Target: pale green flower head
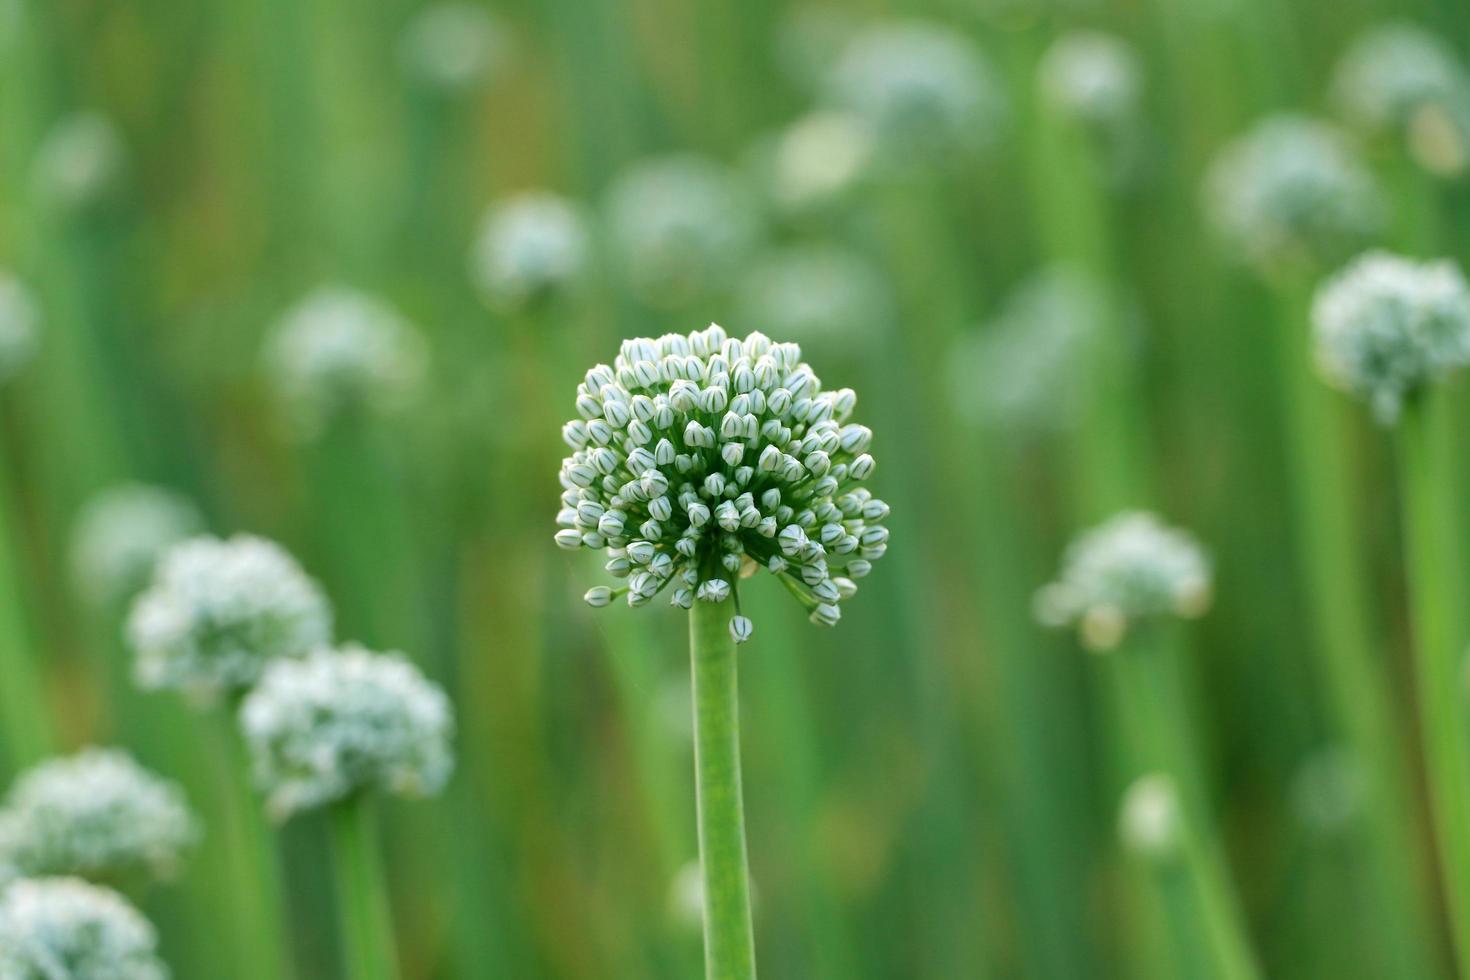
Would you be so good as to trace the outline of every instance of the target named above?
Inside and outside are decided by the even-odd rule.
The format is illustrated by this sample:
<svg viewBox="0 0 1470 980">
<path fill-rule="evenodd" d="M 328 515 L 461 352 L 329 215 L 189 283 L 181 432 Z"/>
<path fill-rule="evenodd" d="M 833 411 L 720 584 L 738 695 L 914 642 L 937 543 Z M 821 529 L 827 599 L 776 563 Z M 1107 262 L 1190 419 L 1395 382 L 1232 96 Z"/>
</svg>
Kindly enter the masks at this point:
<svg viewBox="0 0 1470 980">
<path fill-rule="evenodd" d="M 710 160 L 687 153 L 641 161 L 616 179 L 607 193 L 607 234 L 615 258 L 634 294 L 652 305 L 675 307 L 728 287 L 759 235 L 750 193 L 730 170 Z"/>
<path fill-rule="evenodd" d="M 853 113 L 837 111 L 816 111 L 797 119 L 774 137 L 763 160 L 763 178 L 771 201 L 782 213 L 801 215 L 828 209 L 848 199 L 870 173 L 874 150 L 871 132 L 866 122 Z"/>
<path fill-rule="evenodd" d="M 1117 646 L 1133 624 L 1152 618 L 1171 616 L 1194 618 L 1204 613 L 1210 604 L 1212 571 L 1206 554 L 1189 534 L 1166 526 L 1152 513 L 1134 511 L 1121 513 L 1076 538 L 1066 549 L 1059 578 L 1039 591 L 1036 600 L 1036 615 L 1047 626 L 1076 626 L 1084 645 L 1093 650 L 1107 650 Z"/>
<path fill-rule="evenodd" d="M 111 880 L 142 874 L 162 879 L 176 873 L 185 851 L 198 839 L 198 826 L 178 786 L 141 767 L 127 752 L 117 749 L 86 748 L 75 755 L 48 760 L 19 775 L 0 808 L 0 860 L 27 877 L 64 875 Z"/>
<path fill-rule="evenodd" d="M 203 531 L 204 522 L 193 502 L 169 489 L 136 483 L 126 483 L 103 490 L 89 500 L 79 514 L 73 530 L 71 552 L 73 576 L 81 593 L 96 605 L 105 605 L 131 597 L 147 585 L 159 558 L 167 549 Z"/>
<path fill-rule="evenodd" d="M 423 798 L 440 792 L 452 771 L 452 711 L 445 693 L 399 653 L 378 654 L 350 644 L 338 649 L 318 648 L 301 660 L 275 660 L 242 704 L 239 719 L 258 785 L 265 792 L 270 810 L 279 820 L 368 791 Z"/>
<path fill-rule="evenodd" d="M 71 877 L 23 879 L 0 891 L 0 980 L 167 980 L 170 974 L 157 952 L 157 935 L 152 925 L 118 893 Z"/>
<path fill-rule="evenodd" d="M 280 546 L 259 537 L 239 535 L 226 540 L 210 537 L 194 538 L 172 547 L 160 561 L 149 589 L 136 599 L 127 623 L 127 634 L 135 653 L 135 672 L 139 685 L 151 689 L 178 689 L 207 700 L 234 693 L 254 684 L 271 660 L 300 657 L 331 640 L 332 612 L 319 587 Z"/>
<path fill-rule="evenodd" d="M 42 139 L 33 162 L 33 176 L 41 196 L 54 205 L 66 211 L 80 211 L 94 206 L 111 193 L 120 179 L 126 163 L 126 152 L 123 140 L 112 120 L 97 112 L 80 111 L 64 117 L 53 124 Z"/>
<path fill-rule="evenodd" d="M 472 273 L 477 286 L 491 305 L 505 309 L 517 309 L 555 298 L 577 288 L 586 273 L 590 250 L 590 239 L 585 216 L 574 202 L 549 192 L 528 192 L 494 205 L 484 217 L 472 256 Z"/>
<path fill-rule="evenodd" d="M 361 410 L 385 414 L 400 409 L 418 393 L 426 370 L 426 351 L 422 336 L 389 305 L 380 299 L 340 286 L 328 286 L 315 290 L 283 316 L 267 339 L 264 351 L 265 366 L 293 423 L 304 436 L 316 436 L 335 418 L 346 412 Z"/>
<path fill-rule="evenodd" d="M 832 354 L 869 349 L 879 338 L 894 310 L 894 299 L 883 270 L 860 253 L 834 244 L 812 243 L 781 247 L 763 254 L 746 273 L 737 297 L 742 321 L 759 324 L 772 334 L 787 337 L 812 349 Z"/>
<path fill-rule="evenodd" d="M 34 358 L 39 342 L 40 311 L 29 290 L 13 277 L 0 271 L 0 386 L 15 376 Z"/>
<path fill-rule="evenodd" d="M 958 165 L 997 143 L 1007 112 L 1001 81 L 984 55 L 960 33 L 945 27 L 916 20 L 874 25 L 855 34 L 829 72 L 824 88 L 827 103 L 867 122 L 883 160 L 902 169 L 914 165 Z"/>
<path fill-rule="evenodd" d="M 423 8 L 407 26 L 400 45 L 400 57 L 406 76 L 424 87 L 448 95 L 464 92 L 482 83 L 503 65 L 509 55 L 509 46 L 504 29 L 487 9 L 479 4 L 464 2 L 443 2 Z"/>
<path fill-rule="evenodd" d="M 1268 274 L 1282 267 L 1330 262 L 1362 246 L 1380 225 L 1381 205 L 1372 180 L 1356 153 L 1337 130 L 1324 123 L 1297 115 L 1270 116 L 1217 154 L 1205 181 L 1206 207 L 1222 239 L 1245 260 Z"/>
<path fill-rule="evenodd" d="M 1381 423 L 1390 424 L 1397 420 L 1404 399 L 1441 376 L 1470 362 L 1470 290 L 1459 268 L 1452 261 L 1420 262 L 1375 250 L 1360 257 L 1319 288 L 1311 310 L 1318 368 L 1332 385 L 1366 400 Z"/>
<path fill-rule="evenodd" d="M 960 339 L 951 358 L 951 386 L 959 415 L 986 428 L 1021 437 L 1032 437 L 1069 429 L 1080 410 L 1077 376 L 1101 330 L 1106 299 L 1098 282 L 1078 269 L 1057 265 L 1038 272 L 1014 289 L 995 318 L 977 333 Z"/>
<path fill-rule="evenodd" d="M 1464 169 L 1470 145 L 1470 76 L 1451 47 L 1435 35 L 1411 23 L 1392 23 L 1373 28 L 1356 40 L 1339 61 L 1333 81 L 1333 97 L 1345 116 L 1358 127 L 1373 135 L 1398 135 L 1406 138 L 1415 157 L 1427 168 L 1442 174 L 1454 174 Z"/>
<path fill-rule="evenodd" d="M 1137 54 L 1128 43 L 1114 36 L 1094 31 L 1076 31 L 1055 40 L 1043 56 L 1038 69 L 1041 88 L 1047 99 L 1065 114 L 1089 126 L 1110 127 L 1129 120 L 1139 112 L 1142 95 L 1142 72 Z"/>
<path fill-rule="evenodd" d="M 849 421 L 857 400 L 851 388 L 826 391 L 794 343 L 775 343 L 759 332 L 737 340 L 715 324 L 706 330 L 625 341 L 613 365 L 596 365 L 577 388 L 577 417 L 563 427 L 563 437 L 574 452 L 562 462 L 557 544 L 566 550 L 607 550 L 607 571 L 626 584 L 589 590 L 588 603 L 600 607 L 621 596 L 636 608 L 667 592 L 672 604 L 688 610 L 696 602 L 736 601 L 730 632 L 739 643 L 749 638 L 753 625 L 740 611 L 738 582 L 764 568 L 776 575 L 820 625 L 834 625 L 840 617 L 840 601 L 856 593 L 856 583 L 886 551 L 888 506 L 862 486 L 873 470 L 870 429 Z"/>
</svg>

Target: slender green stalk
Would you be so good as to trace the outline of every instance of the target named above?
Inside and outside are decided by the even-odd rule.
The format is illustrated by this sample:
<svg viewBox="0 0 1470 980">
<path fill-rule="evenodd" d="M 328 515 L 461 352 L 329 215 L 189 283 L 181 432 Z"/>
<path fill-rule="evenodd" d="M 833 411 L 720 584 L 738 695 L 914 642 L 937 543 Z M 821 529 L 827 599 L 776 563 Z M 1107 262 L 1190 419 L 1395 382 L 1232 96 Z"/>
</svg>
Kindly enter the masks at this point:
<svg viewBox="0 0 1470 980">
<path fill-rule="evenodd" d="M 24 575 L 18 561 L 20 553 L 11 528 L 9 459 L 0 470 L 0 740 L 0 756 L 12 772 L 40 760 L 53 746 L 53 730 L 49 719 L 48 700 L 41 672 L 34 658 L 34 644 L 23 601 L 26 591 L 22 586 Z"/>
<path fill-rule="evenodd" d="M 1394 721 L 1389 684 L 1368 613 L 1370 606 L 1354 500 L 1346 423 L 1339 397 L 1319 381 L 1312 369 L 1307 327 L 1310 292 L 1305 280 L 1279 286 L 1275 296 L 1280 312 L 1276 333 L 1292 502 L 1292 525 L 1315 654 L 1336 727 L 1360 765 L 1366 787 L 1358 862 L 1365 879 L 1365 903 L 1371 911 L 1361 924 L 1376 937 L 1370 947 L 1381 954 L 1383 974 L 1419 978 L 1433 974 L 1420 860 L 1414 837 L 1413 794 L 1405 777 L 1406 747 Z"/>
<path fill-rule="evenodd" d="M 392 980 L 399 975 L 387 889 L 370 801 L 359 794 L 332 807 L 330 817 L 338 912 L 347 973 L 354 980 Z"/>
<path fill-rule="evenodd" d="M 286 980 L 293 975 L 283 929 L 281 866 L 274 838 L 250 780 L 249 762 L 238 734 L 234 729 L 234 710 L 209 718 L 216 742 L 217 763 L 223 783 L 222 794 L 228 808 L 228 830 L 233 838 L 222 842 L 229 852 L 230 877 L 234 884 L 235 933 L 240 975 L 255 980 Z"/>
<path fill-rule="evenodd" d="M 727 629 L 734 612 L 733 598 L 720 603 L 696 602 L 690 614 L 690 639 L 693 686 L 698 833 L 704 888 L 704 921 L 706 980 L 754 980 L 756 975 L 753 932 L 750 905 L 739 753 L 738 686 L 735 644 Z"/>
<path fill-rule="evenodd" d="M 1145 627 L 1112 653 L 1117 669 L 1120 698 L 1124 704 L 1133 757 L 1138 773 L 1161 772 L 1171 777 L 1178 792 L 1180 807 L 1180 859 L 1188 887 L 1175 889 L 1160 881 L 1170 925 L 1183 956 L 1198 958 L 1199 944 L 1193 941 L 1194 930 L 1180 936 L 1182 922 L 1194 921 L 1216 976 L 1224 980 L 1255 980 L 1260 974 L 1231 885 L 1220 846 L 1203 815 L 1203 777 L 1191 750 L 1188 728 L 1180 713 L 1180 692 L 1175 688 L 1166 658 L 1179 652 L 1164 627 Z M 1188 902 L 1190 910 L 1177 909 L 1179 902 Z"/>
<path fill-rule="evenodd" d="M 1449 921 L 1461 976 L 1470 976 L 1470 737 L 1464 701 L 1464 669 L 1468 633 L 1466 597 L 1470 596 L 1460 535 L 1460 487 L 1448 477 L 1452 460 L 1456 420 L 1449 411 L 1448 391 L 1431 387 L 1419 393 L 1407 407 L 1399 425 L 1400 490 L 1416 676 L 1419 689 L 1422 748 L 1429 776 L 1429 787 L 1443 886 L 1449 908 Z"/>
</svg>

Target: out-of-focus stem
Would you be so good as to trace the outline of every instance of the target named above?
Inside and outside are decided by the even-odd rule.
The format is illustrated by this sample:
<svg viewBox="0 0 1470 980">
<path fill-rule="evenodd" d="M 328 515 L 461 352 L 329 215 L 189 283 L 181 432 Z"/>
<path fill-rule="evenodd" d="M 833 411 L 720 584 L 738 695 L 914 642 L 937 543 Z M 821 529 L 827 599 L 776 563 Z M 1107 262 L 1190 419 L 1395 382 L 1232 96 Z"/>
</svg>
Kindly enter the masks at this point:
<svg viewBox="0 0 1470 980">
<path fill-rule="evenodd" d="M 360 795 L 335 804 L 330 815 L 339 920 L 346 966 L 351 980 L 392 980 L 399 975 L 384 873 L 369 800 Z"/>
<path fill-rule="evenodd" d="M 1423 752 L 1426 764 L 1443 888 L 1449 908 L 1449 922 L 1461 976 L 1470 976 L 1470 737 L 1465 702 L 1464 674 L 1469 590 L 1460 527 L 1460 487 L 1451 476 L 1455 421 L 1449 410 L 1448 391 L 1430 387 L 1418 393 L 1406 407 L 1398 434 L 1403 526 Z"/>
</svg>

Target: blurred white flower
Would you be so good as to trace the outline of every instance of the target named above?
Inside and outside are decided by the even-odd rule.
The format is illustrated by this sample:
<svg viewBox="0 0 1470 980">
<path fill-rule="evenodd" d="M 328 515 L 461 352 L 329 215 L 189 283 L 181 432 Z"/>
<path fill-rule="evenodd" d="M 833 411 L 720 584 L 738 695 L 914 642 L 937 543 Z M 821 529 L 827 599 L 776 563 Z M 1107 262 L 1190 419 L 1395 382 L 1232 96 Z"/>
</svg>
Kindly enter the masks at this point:
<svg viewBox="0 0 1470 980">
<path fill-rule="evenodd" d="M 1167 774 L 1155 772 L 1137 778 L 1126 790 L 1120 805 L 1119 818 L 1119 834 L 1124 846 L 1132 853 L 1151 860 L 1165 860 L 1175 855 L 1180 845 L 1181 822 L 1180 803 L 1174 782 Z"/>
<path fill-rule="evenodd" d="M 677 155 L 641 162 L 617 178 L 607 193 L 608 235 L 618 266 L 622 269 L 633 292 L 647 303 L 675 307 L 727 287 L 759 235 L 751 196 L 730 172 L 716 163 L 693 155 Z"/>
<path fill-rule="evenodd" d="M 1404 398 L 1431 381 L 1470 362 L 1470 288 L 1458 267 L 1452 261 L 1420 262 L 1375 250 L 1360 257 L 1318 289 L 1312 309 L 1318 367 L 1330 383 L 1369 402 L 1378 419 L 1388 425 L 1397 419 Z"/>
<path fill-rule="evenodd" d="M 1059 579 L 1041 589 L 1036 598 L 1036 615 L 1046 626 L 1078 626 L 1084 644 L 1094 650 L 1108 650 L 1120 644 L 1131 623 L 1146 618 L 1170 615 L 1193 618 L 1204 613 L 1210 603 L 1212 574 L 1209 560 L 1197 543 L 1187 533 L 1165 526 L 1155 515 L 1144 512 L 1124 512 L 1083 533 L 1066 548 Z"/>
<path fill-rule="evenodd" d="M 30 291 L 13 277 L 0 271 L 0 386 L 17 374 L 34 358 L 39 342 L 40 311 Z"/>
<path fill-rule="evenodd" d="M 398 653 L 377 654 L 351 644 L 337 650 L 317 649 L 302 660 L 279 660 L 272 663 L 241 705 L 240 722 L 258 784 L 265 791 L 272 814 L 282 819 L 300 811 L 320 807 L 362 791 L 381 791 L 409 797 L 437 794 L 449 777 L 453 762 L 450 744 L 453 726 L 451 707 L 443 691 Z"/>
<path fill-rule="evenodd" d="M 239 535 L 226 540 L 209 537 L 194 538 L 172 547 L 160 561 L 150 588 L 135 600 L 127 625 L 127 634 L 136 654 L 135 669 L 138 681 L 144 688 L 174 688 L 207 698 L 230 693 L 254 684 L 272 659 L 301 657 L 309 650 L 330 641 L 333 615 L 319 588 L 280 546 L 258 537 Z"/>
<path fill-rule="evenodd" d="M 1107 300 L 1097 282 L 1079 270 L 1055 265 L 1033 275 L 1008 296 L 999 314 L 976 334 L 960 338 L 950 361 L 952 390 L 960 414 L 971 421 L 1002 432 L 1028 437 L 1069 427 L 1075 422 L 1080 407 L 1077 375 L 1101 329 Z"/>
<path fill-rule="evenodd" d="M 283 316 L 265 343 L 264 356 L 267 370 L 293 420 L 303 435 L 314 436 L 337 414 L 361 408 L 384 413 L 399 409 L 417 394 L 426 371 L 426 351 L 422 337 L 392 307 L 377 298 L 335 285 L 315 290 Z"/>
<path fill-rule="evenodd" d="M 164 488 L 128 482 L 100 491 L 84 505 L 73 528 L 71 553 L 74 578 L 81 593 L 94 603 L 102 606 L 130 597 L 147 585 L 159 556 L 172 546 L 203 531 L 204 521 L 193 503 L 181 495 Z"/>
<path fill-rule="evenodd" d="M 1249 261 L 1268 273 L 1280 266 L 1333 260 L 1361 246 L 1380 224 L 1380 203 L 1371 178 L 1355 153 L 1334 127 L 1299 116 L 1279 115 L 1268 118 L 1220 151 L 1210 169 L 1205 186 L 1207 209 L 1223 239 Z"/>
<path fill-rule="evenodd" d="M 28 877 L 59 875 L 112 879 L 140 872 L 163 878 L 176 872 L 184 851 L 198 839 L 198 827 L 178 787 L 143 768 L 126 752 L 116 749 L 87 748 L 74 755 L 48 760 L 19 775 L 0 808 L 0 859 Z"/>
<path fill-rule="evenodd" d="M 154 928 L 133 906 L 113 891 L 72 878 L 42 878 L 17 881 L 0 892 L 0 978 L 7 980 L 167 980 L 169 971 L 157 954 L 157 937 Z"/>
<path fill-rule="evenodd" d="M 586 219 L 578 205 L 566 198 L 546 192 L 527 192 L 492 206 L 483 218 L 472 256 L 472 272 L 477 286 L 492 305 L 513 310 L 573 290 L 584 277 L 589 257 L 589 236 Z"/>
<path fill-rule="evenodd" d="M 486 7 L 470 2 L 444 2 L 423 8 L 407 26 L 399 48 L 402 64 L 407 76 L 425 86 L 449 94 L 465 91 L 482 82 L 501 66 L 508 53 L 508 46 L 503 28 Z"/>
<path fill-rule="evenodd" d="M 606 571 L 627 583 L 617 588 L 597 587 L 586 598 L 597 607 L 625 595 L 630 606 L 643 606 L 667 591 L 673 605 L 689 610 L 695 601 L 717 603 L 736 596 L 731 633 L 741 643 L 751 635 L 734 583 L 764 568 L 779 577 L 817 625 L 835 625 L 841 615 L 839 603 L 857 592 L 856 584 L 887 551 L 889 506 L 860 485 L 873 473 L 872 431 L 849 421 L 857 400 L 851 388 L 825 392 L 795 343 L 775 343 L 759 332 L 738 340 L 714 324 L 704 331 L 625 340 L 613 365 L 593 366 L 577 389 L 577 417 L 563 427 L 563 439 L 574 451 L 561 463 L 562 494 L 555 543 L 565 550 L 607 550 Z"/>
<path fill-rule="evenodd" d="M 852 113 L 866 122 L 885 161 L 903 167 L 914 164 L 955 164 L 996 143 L 1006 115 L 1006 103 L 999 77 L 979 50 L 961 34 L 945 27 L 914 21 L 875 25 L 854 35 L 830 71 L 824 89 L 829 105 Z"/>
<path fill-rule="evenodd" d="M 1433 34 L 1410 23 L 1392 23 L 1373 28 L 1357 39 L 1340 60 L 1333 81 L 1333 95 L 1343 114 L 1354 123 L 1372 134 L 1402 133 L 1420 164 L 1445 176 L 1463 171 L 1470 155 L 1470 77 L 1450 46 Z"/>
<path fill-rule="evenodd" d="M 1070 116 L 1090 126 L 1107 127 L 1128 121 L 1138 113 L 1142 92 L 1142 74 L 1137 55 L 1131 46 L 1117 37 L 1094 31 L 1077 31 L 1056 39 L 1044 54 L 1039 65 L 1041 90 L 1051 103 Z"/>
<path fill-rule="evenodd" d="M 94 205 L 111 191 L 125 167 L 126 153 L 122 138 L 111 120 L 97 112 L 81 111 L 65 117 L 54 123 L 42 139 L 33 162 L 33 174 L 39 191 L 45 199 L 66 210 L 81 210 Z"/>
<path fill-rule="evenodd" d="M 764 333 L 788 337 L 813 349 L 832 354 L 869 347 L 876 341 L 893 313 L 894 301 L 883 270 L 860 253 L 834 244 L 800 244 L 775 249 L 762 254 L 744 276 L 736 299 L 741 321 L 759 326 Z"/>
<path fill-rule="evenodd" d="M 865 177 L 873 152 L 872 140 L 867 125 L 854 114 L 820 110 L 801 117 L 776 136 L 769 149 L 769 158 L 763 161 L 768 192 L 776 207 L 785 213 L 800 214 L 829 207 L 845 198 Z"/>
</svg>

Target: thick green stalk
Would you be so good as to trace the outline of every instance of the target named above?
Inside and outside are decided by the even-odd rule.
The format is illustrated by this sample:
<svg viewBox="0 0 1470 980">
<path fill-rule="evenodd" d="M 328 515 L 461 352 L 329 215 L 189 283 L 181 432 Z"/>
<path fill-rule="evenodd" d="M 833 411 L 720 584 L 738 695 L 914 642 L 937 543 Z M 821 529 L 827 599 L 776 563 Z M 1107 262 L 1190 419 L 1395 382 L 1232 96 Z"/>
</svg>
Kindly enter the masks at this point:
<svg viewBox="0 0 1470 980">
<path fill-rule="evenodd" d="M 756 975 L 745 839 L 739 752 L 738 684 L 735 644 L 727 629 L 734 612 L 733 599 L 718 603 L 696 603 L 690 614 L 690 638 L 693 685 L 698 834 L 703 877 L 706 980 L 754 980 Z"/>
<path fill-rule="evenodd" d="M 1179 804 L 1180 861 L 1187 885 L 1177 890 L 1160 881 L 1171 930 L 1183 959 L 1196 959 L 1200 952 L 1196 934 L 1203 938 L 1204 951 L 1218 980 L 1256 980 L 1260 974 L 1230 882 L 1222 850 L 1203 814 L 1203 776 L 1191 751 L 1188 727 L 1180 712 L 1180 698 L 1165 658 L 1178 654 L 1177 646 L 1163 627 L 1144 627 L 1109 656 L 1114 657 L 1137 776 L 1158 771 L 1170 777 L 1177 789 Z M 1181 926 L 1192 920 L 1197 926 L 1186 932 Z M 1181 901 L 1191 906 L 1187 910 L 1178 908 Z M 1161 874 L 1174 871 L 1162 868 Z"/>
<path fill-rule="evenodd" d="M 260 801 L 251 785 L 249 761 L 238 733 L 234 729 L 234 710 L 209 718 L 216 740 L 215 750 L 229 816 L 228 839 L 219 842 L 229 850 L 230 878 L 235 884 L 235 907 L 234 933 L 239 961 L 238 975 L 254 980 L 288 980 L 293 974 L 283 929 L 281 865 L 274 836 L 266 821 Z"/>
<path fill-rule="evenodd" d="M 1368 914 L 1360 925 L 1375 937 L 1367 946 L 1380 954 L 1381 976 L 1425 977 L 1434 974 L 1419 856 L 1415 840 L 1414 795 L 1404 776 L 1408 754 L 1394 716 L 1389 683 L 1368 611 L 1370 607 L 1354 497 L 1346 423 L 1339 397 L 1322 384 L 1312 369 L 1307 314 L 1311 295 L 1306 282 L 1296 282 L 1279 287 L 1275 295 L 1280 313 L 1276 334 L 1292 503 L 1292 525 L 1317 668 L 1324 683 L 1335 726 L 1361 767 L 1365 791 L 1360 846 L 1354 850 L 1365 881 L 1364 896 Z"/>
<path fill-rule="evenodd" d="M 1467 598 L 1469 594 L 1460 529 L 1460 487 L 1450 478 L 1456 422 L 1449 411 L 1448 391 L 1432 387 L 1418 394 L 1409 404 L 1399 424 L 1400 491 L 1422 740 L 1444 891 L 1449 908 L 1449 922 L 1461 976 L 1470 976 L 1470 735 L 1465 704 L 1464 667 L 1467 642 Z"/>
<path fill-rule="evenodd" d="M 347 975 L 354 980 L 392 980 L 399 975 L 387 889 L 370 801 L 360 794 L 336 804 L 330 814 L 337 906 Z"/>
</svg>

